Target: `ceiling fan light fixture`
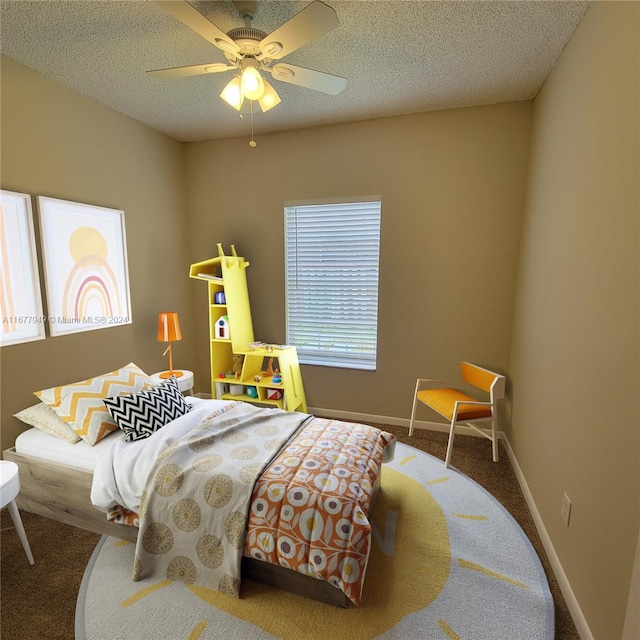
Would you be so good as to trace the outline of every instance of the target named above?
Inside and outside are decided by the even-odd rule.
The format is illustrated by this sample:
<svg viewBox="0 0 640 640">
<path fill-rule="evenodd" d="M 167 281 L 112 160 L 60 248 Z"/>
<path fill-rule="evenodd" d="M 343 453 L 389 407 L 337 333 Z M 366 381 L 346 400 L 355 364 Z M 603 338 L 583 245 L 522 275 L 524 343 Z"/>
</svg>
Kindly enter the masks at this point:
<svg viewBox="0 0 640 640">
<path fill-rule="evenodd" d="M 220 95 L 221 98 L 234 108 L 239 111 L 241 110 L 244 100 L 244 96 L 241 90 L 240 78 L 236 75 L 225 87 Z"/>
<path fill-rule="evenodd" d="M 263 112 L 266 112 L 279 104 L 282 101 L 272 85 L 268 81 L 264 80 L 264 88 L 265 88 L 263 96 L 258 100 L 260 106 Z"/>
<path fill-rule="evenodd" d="M 252 124 L 252 146 L 256 146 L 253 140 L 253 116 L 254 102 L 258 102 L 264 113 L 282 102 L 274 88 L 263 77 L 262 72 L 268 72 L 277 80 L 337 96 L 346 87 L 347 79 L 289 64 L 271 64 L 335 29 L 339 24 L 335 10 L 320 0 L 313 1 L 270 34 L 251 27 L 260 0 L 233 0 L 238 12 L 245 22 L 245 27 L 232 29 L 226 33 L 192 5 L 192 0 L 166 0 L 160 3 L 166 11 L 203 38 L 223 51 L 228 62 L 192 65 L 151 71 L 157 77 L 176 78 L 235 70 L 233 78 L 224 88 L 219 96 L 242 115 L 243 102 L 248 101 Z"/>
</svg>

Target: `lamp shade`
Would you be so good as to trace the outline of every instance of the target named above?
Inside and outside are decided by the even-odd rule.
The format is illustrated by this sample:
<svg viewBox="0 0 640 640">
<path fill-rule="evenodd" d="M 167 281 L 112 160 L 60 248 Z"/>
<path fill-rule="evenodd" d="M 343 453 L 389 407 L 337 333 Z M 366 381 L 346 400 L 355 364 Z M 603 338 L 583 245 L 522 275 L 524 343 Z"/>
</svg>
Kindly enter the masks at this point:
<svg viewBox="0 0 640 640">
<path fill-rule="evenodd" d="M 242 94 L 247 98 L 251 100 L 258 100 L 263 96 L 265 88 L 264 87 L 264 81 L 258 70 L 252 67 L 247 67 L 243 72 L 241 78 L 241 86 Z"/>
<path fill-rule="evenodd" d="M 242 94 L 240 82 L 240 77 L 236 76 L 225 87 L 220 95 L 228 104 L 239 111 L 242 107 L 244 99 L 244 95 Z"/>
<path fill-rule="evenodd" d="M 258 101 L 261 108 L 264 113 L 277 105 L 282 101 L 271 84 L 264 79 L 264 92 L 262 96 Z"/>
<path fill-rule="evenodd" d="M 181 340 L 182 336 L 177 312 L 160 312 L 158 318 L 158 325 L 157 340 L 163 342 L 171 342 Z"/>
<path fill-rule="evenodd" d="M 241 75 L 240 84 L 242 95 L 249 100 L 259 100 L 263 95 L 265 90 L 264 81 L 260 73 L 260 65 L 254 58 L 244 58 L 241 63 Z"/>
</svg>

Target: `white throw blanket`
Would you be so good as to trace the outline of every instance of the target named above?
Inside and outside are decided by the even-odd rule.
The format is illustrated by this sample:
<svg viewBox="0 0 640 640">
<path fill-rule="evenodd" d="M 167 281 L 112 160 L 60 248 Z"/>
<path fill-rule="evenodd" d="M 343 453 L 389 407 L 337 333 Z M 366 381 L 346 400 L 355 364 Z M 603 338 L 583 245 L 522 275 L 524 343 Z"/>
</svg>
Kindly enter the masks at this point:
<svg viewBox="0 0 640 640">
<path fill-rule="evenodd" d="M 147 479 L 157 458 L 178 440 L 208 417 L 224 411 L 235 404 L 228 401 L 201 399 L 189 396 L 187 400 L 193 407 L 190 412 L 166 425 L 148 438 L 133 442 L 128 442 L 121 438 L 115 438 L 112 444 L 99 459 L 95 467 L 91 491 L 91 501 L 95 508 L 106 513 L 119 506 L 139 514 L 142 493 Z"/>
<path fill-rule="evenodd" d="M 251 496 L 256 479 L 278 451 L 310 417 L 306 414 L 285 412 L 279 409 L 259 409 L 246 403 L 239 403 L 225 412 L 204 420 L 161 454 L 148 477 L 139 515 L 141 520 L 133 571 L 133 579 L 149 578 L 168 579 L 215 590 L 239 597 L 241 560 Z"/>
</svg>

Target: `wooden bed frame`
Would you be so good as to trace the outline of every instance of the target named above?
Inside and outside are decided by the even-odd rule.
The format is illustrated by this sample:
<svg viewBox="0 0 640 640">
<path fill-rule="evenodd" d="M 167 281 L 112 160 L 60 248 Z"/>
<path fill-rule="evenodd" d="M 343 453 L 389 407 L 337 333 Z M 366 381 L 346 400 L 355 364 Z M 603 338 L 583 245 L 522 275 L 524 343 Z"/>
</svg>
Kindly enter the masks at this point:
<svg viewBox="0 0 640 640">
<path fill-rule="evenodd" d="M 21 490 L 16 500 L 20 509 L 89 531 L 133 542 L 137 540 L 138 528 L 108 521 L 104 513 L 98 510 L 92 505 L 90 497 L 93 473 L 82 469 L 48 461 L 44 459 L 17 453 L 13 447 L 3 452 L 3 459 L 15 462 L 19 468 Z M 343 592 L 327 582 L 309 577 L 290 569 L 243 556 L 242 561 L 242 576 L 250 579 L 322 602 L 345 608 L 350 602 Z M 369 512 L 373 509 L 380 486 L 381 471 L 374 489 Z"/>
</svg>

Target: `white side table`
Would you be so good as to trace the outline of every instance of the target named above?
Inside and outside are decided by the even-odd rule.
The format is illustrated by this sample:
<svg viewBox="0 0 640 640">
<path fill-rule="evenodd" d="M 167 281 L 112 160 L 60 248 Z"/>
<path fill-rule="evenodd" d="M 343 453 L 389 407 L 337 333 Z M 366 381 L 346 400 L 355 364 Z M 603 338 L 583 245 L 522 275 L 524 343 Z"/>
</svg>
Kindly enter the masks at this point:
<svg viewBox="0 0 640 640">
<path fill-rule="evenodd" d="M 20 490 L 19 471 L 17 464 L 11 461 L 0 460 L 0 508 L 8 507 L 19 537 L 30 564 L 34 565 L 34 560 L 26 535 L 18 508 L 15 499 Z"/>
<path fill-rule="evenodd" d="M 192 395 L 194 386 L 194 375 L 192 371 L 186 370 L 174 370 L 174 373 L 179 373 L 183 374 L 177 377 L 179 389 L 186 395 Z M 159 384 L 167 378 L 162 378 L 161 376 L 168 373 L 168 371 L 163 371 L 151 374 L 151 379 L 157 384 Z"/>
</svg>

